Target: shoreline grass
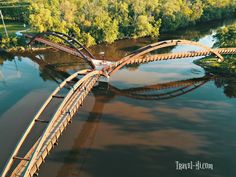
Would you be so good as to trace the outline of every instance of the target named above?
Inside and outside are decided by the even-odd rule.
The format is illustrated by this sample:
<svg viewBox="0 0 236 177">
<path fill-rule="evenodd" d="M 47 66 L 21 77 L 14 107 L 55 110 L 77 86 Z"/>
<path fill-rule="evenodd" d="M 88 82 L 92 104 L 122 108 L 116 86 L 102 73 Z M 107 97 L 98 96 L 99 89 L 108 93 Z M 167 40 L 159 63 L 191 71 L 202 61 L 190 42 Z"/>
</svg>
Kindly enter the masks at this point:
<svg viewBox="0 0 236 177">
<path fill-rule="evenodd" d="M 235 75 L 236 77 L 236 55 L 231 55 L 233 56 L 225 56 L 224 55 L 225 59 L 223 62 L 219 62 L 218 63 L 217 58 L 213 57 L 206 57 L 202 59 L 194 61 L 194 63 L 204 68 L 207 72 L 211 72 L 212 74 L 221 75 Z"/>
</svg>

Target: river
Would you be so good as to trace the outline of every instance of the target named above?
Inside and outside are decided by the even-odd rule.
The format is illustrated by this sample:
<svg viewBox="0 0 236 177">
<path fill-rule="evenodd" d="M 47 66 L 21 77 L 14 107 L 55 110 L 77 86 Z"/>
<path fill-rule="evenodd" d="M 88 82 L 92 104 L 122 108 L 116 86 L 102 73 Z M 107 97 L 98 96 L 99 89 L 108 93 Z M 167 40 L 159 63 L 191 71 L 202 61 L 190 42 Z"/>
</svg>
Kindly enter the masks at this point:
<svg viewBox="0 0 236 177">
<path fill-rule="evenodd" d="M 39 176 L 44 177 L 65 177 L 69 176 L 94 177 L 176 177 L 184 176 L 193 177 L 236 177 L 236 142 L 235 138 L 236 128 L 236 78 L 232 77 L 213 76 L 205 72 L 203 68 L 194 64 L 193 60 L 197 58 L 154 62 L 140 65 L 133 65 L 125 67 L 110 78 L 109 83 L 99 83 L 88 96 L 84 104 L 59 140 L 59 144 L 46 159 L 46 163 L 41 166 Z M 26 127 L 40 107 L 56 86 L 72 73 L 88 66 L 83 61 L 59 51 L 51 50 L 32 52 L 21 54 L 1 54 L 0 59 L 0 172 L 6 161 Z M 173 33 L 160 35 L 161 40 L 177 38 L 195 40 L 212 48 L 215 41 L 213 37 L 217 29 L 227 24 L 233 23 L 233 19 L 225 22 L 216 22 L 177 31 Z M 103 44 L 91 48 L 92 52 L 100 59 L 108 59 L 114 61 L 138 48 L 156 41 L 146 38 L 133 40 L 120 40 L 111 45 Z M 177 163 L 192 163 L 197 162 L 211 164 L 213 169 L 199 169 L 177 170 Z M 196 50 L 194 46 L 177 46 L 162 51 L 173 52 Z M 185 82 L 193 83 L 186 87 Z M 172 86 L 178 83 L 177 87 Z M 100 55 L 102 51 L 105 55 Z"/>
</svg>

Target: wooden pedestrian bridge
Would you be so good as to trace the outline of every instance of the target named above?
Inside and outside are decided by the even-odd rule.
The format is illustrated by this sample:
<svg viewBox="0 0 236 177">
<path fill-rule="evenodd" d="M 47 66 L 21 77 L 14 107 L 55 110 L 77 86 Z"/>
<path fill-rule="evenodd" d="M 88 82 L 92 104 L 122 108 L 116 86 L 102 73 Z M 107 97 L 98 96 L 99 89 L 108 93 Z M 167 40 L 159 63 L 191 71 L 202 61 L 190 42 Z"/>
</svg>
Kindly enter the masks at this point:
<svg viewBox="0 0 236 177">
<path fill-rule="evenodd" d="M 105 77 L 107 79 L 124 66 L 136 63 L 144 63 L 162 60 L 181 59 L 192 57 L 215 55 L 219 62 L 223 62 L 224 60 L 223 56 L 227 54 L 236 54 L 236 48 L 224 48 L 212 49 L 197 42 L 185 40 L 173 40 L 163 41 L 148 45 L 139 49 L 119 60 L 115 62 L 111 62 L 98 60 L 89 52 L 90 51 L 75 39 L 65 34 L 57 32 L 45 32 L 34 36 L 26 35 L 30 40 L 29 44 L 31 45 L 35 42 L 39 42 L 83 59 L 88 63 L 91 68 L 87 68 L 83 70 L 78 71 L 71 75 L 58 85 L 58 86 L 48 98 L 39 110 L 30 123 L 18 142 L 14 150 L 10 156 L 1 174 L 2 177 L 9 176 L 18 176 L 25 177 L 37 175 L 41 165 L 50 152 L 58 143 L 58 139 L 66 128 L 72 121 L 73 117 L 82 105 L 84 100 L 91 90 L 95 88 L 101 77 Z M 109 94 L 126 96 L 133 99 L 158 100 L 173 98 L 187 93 L 203 85 L 210 80 L 214 80 L 215 76 L 204 76 L 206 77 L 188 80 L 158 84 L 143 87 L 121 90 L 113 86 L 109 86 Z M 167 47 L 177 46 L 175 45 L 186 45 L 197 46 L 203 50 L 174 53 L 162 53 L 160 54 L 154 53 L 159 49 Z M 58 44 L 53 42 L 46 37 L 52 36 L 60 39 L 64 44 Z M 35 137 L 34 134 L 39 128 L 43 131 L 39 136 Z M 166 93 L 153 93 L 159 90 L 167 90 Z M 56 101 L 58 106 L 54 106 Z"/>
</svg>

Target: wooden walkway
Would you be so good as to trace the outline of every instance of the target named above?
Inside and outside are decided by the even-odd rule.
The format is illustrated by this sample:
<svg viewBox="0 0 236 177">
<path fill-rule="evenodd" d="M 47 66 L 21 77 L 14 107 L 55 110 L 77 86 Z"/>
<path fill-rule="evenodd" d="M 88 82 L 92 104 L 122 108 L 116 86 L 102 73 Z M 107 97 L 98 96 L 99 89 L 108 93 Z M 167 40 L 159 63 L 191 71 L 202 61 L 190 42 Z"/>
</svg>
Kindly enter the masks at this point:
<svg viewBox="0 0 236 177">
<path fill-rule="evenodd" d="M 83 70 L 75 73 L 69 77 L 57 87 L 55 91 L 48 98 L 27 128 L 22 137 L 18 143 L 7 164 L 4 171 L 3 170 L 2 176 L 7 176 L 10 169 L 15 161 L 20 161 L 16 168 L 12 171 L 10 176 L 33 176 L 50 151 L 57 142 L 58 138 L 59 138 L 66 127 L 71 121 L 73 116 L 77 111 L 83 102 L 85 98 L 99 78 L 101 73 L 100 71 Z M 19 157 L 18 153 L 21 149 L 27 138 L 35 127 L 40 124 L 47 124 L 46 128 L 42 134 L 24 157 Z M 59 108 L 56 109 L 53 117 L 48 119 L 44 119 L 41 117 L 46 109 L 54 99 L 60 99 L 61 101 Z M 66 95 L 60 95 L 60 91 L 67 86 L 69 85 L 71 88 Z M 80 80 L 76 82 L 78 76 L 84 75 Z"/>
</svg>

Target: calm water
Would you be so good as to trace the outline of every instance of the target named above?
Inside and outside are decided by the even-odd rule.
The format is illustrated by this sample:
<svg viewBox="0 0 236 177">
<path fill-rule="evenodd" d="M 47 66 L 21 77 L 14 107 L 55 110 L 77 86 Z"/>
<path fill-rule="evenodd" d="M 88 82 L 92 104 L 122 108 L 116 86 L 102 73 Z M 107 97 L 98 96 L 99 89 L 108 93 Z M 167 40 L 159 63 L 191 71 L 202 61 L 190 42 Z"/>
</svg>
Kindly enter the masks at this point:
<svg viewBox="0 0 236 177">
<path fill-rule="evenodd" d="M 60 139 L 59 144 L 48 157 L 40 170 L 40 177 L 65 177 L 69 176 L 92 177 L 173 177 L 183 176 L 192 177 L 236 177 L 236 142 L 235 138 L 236 128 L 236 79 L 232 77 L 225 78 L 218 76 L 213 78 L 208 76 L 202 68 L 192 63 L 193 59 L 157 62 L 126 67 L 111 77 L 109 84 L 99 83 L 92 91 L 71 124 Z M 60 52 L 51 50 L 19 55 L 1 54 L 0 59 L 0 170 L 4 164 L 25 128 L 48 96 L 62 80 L 72 73 L 88 66 L 76 58 Z M 141 39 L 137 40 L 123 40 L 110 45 L 100 45 L 92 48 L 93 53 L 105 52 L 105 56 L 96 56 L 100 58 L 107 58 L 111 60 L 116 60 L 139 47 L 154 42 L 148 39 Z M 161 39 L 183 38 L 196 40 L 210 47 L 214 45 L 213 35 L 216 29 L 224 25 L 224 23 L 214 23 L 207 26 L 178 31 L 174 34 L 164 34 Z M 183 162 L 197 161 L 209 163 L 214 165 L 214 170 L 190 170 L 176 171 L 176 161 Z M 168 82 L 178 81 L 179 85 L 187 81 L 195 84 L 188 88 L 181 86 L 175 88 L 163 89 L 163 83 L 169 83 L 166 85 L 174 85 Z M 189 46 L 180 46 L 166 50 L 174 52 L 197 49 Z M 199 78 L 201 86 L 194 78 Z"/>
</svg>

